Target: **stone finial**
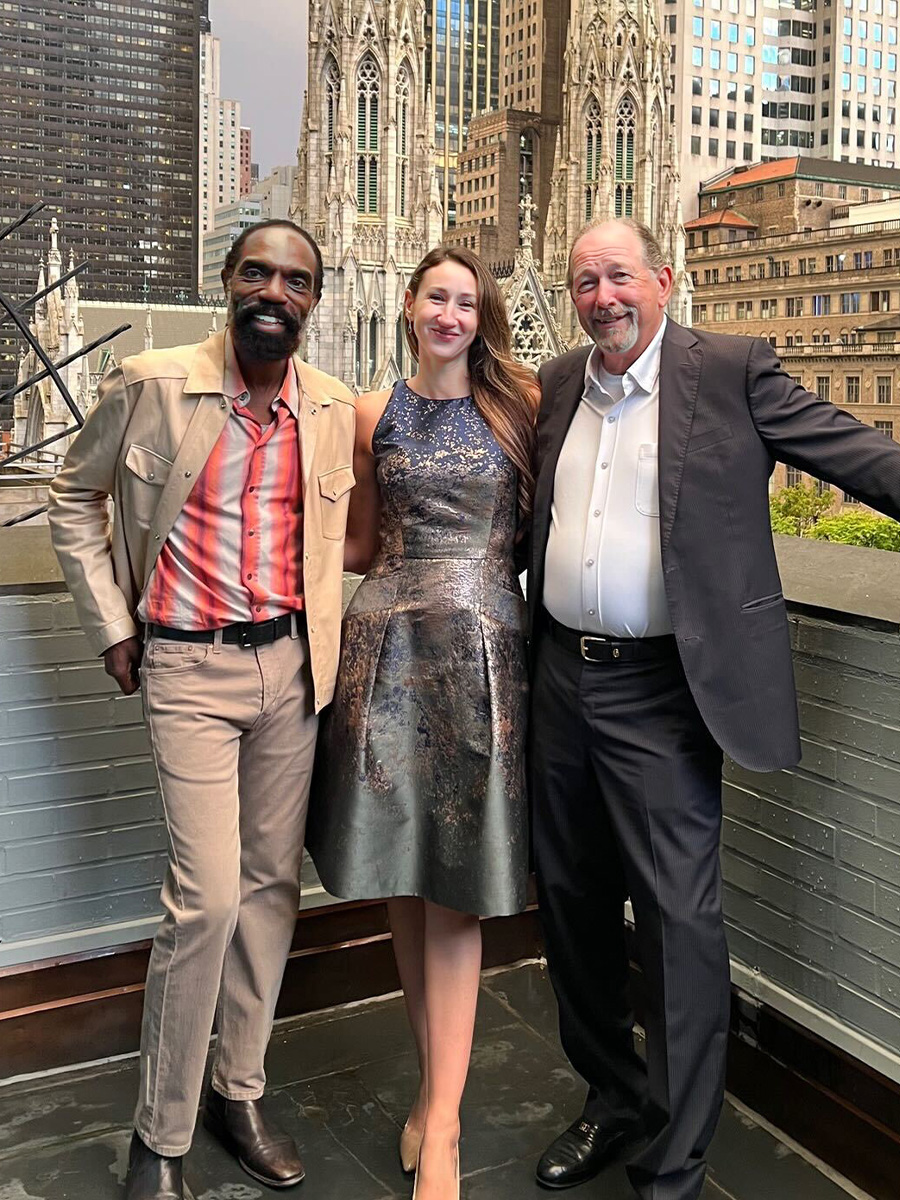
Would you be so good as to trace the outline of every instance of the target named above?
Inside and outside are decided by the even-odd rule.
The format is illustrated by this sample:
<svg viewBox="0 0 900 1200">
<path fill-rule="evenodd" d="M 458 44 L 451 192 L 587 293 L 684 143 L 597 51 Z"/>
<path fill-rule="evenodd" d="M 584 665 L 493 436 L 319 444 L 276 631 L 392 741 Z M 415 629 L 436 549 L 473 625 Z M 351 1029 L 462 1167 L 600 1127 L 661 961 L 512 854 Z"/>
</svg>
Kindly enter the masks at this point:
<svg viewBox="0 0 900 1200">
<path fill-rule="evenodd" d="M 147 305 L 146 315 L 144 337 L 144 349 L 147 350 L 153 349 L 153 336 L 152 313 L 151 307 Z"/>
<path fill-rule="evenodd" d="M 519 207 L 522 217 L 521 225 L 519 233 L 520 248 L 522 256 L 528 260 L 532 258 L 532 249 L 535 239 L 535 231 L 534 222 L 536 209 L 531 194 L 527 192 L 520 202 Z"/>
</svg>

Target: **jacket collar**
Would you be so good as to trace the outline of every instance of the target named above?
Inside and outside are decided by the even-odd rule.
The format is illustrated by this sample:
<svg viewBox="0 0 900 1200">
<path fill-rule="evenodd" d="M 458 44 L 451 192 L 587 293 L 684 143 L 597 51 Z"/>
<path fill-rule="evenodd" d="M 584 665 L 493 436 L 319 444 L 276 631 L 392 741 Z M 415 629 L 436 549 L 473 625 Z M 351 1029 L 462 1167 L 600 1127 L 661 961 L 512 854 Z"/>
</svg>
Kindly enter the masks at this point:
<svg viewBox="0 0 900 1200">
<path fill-rule="evenodd" d="M 213 334 L 205 341 L 197 346 L 184 387 L 184 394 L 203 394 L 226 395 L 227 363 L 226 347 L 230 340 L 230 329 L 226 329 Z M 313 394 L 319 403 L 328 405 L 333 398 L 319 393 L 320 389 L 314 386 L 304 371 L 305 364 L 300 356 L 295 354 L 292 358 L 300 390 L 309 399 Z"/>
</svg>

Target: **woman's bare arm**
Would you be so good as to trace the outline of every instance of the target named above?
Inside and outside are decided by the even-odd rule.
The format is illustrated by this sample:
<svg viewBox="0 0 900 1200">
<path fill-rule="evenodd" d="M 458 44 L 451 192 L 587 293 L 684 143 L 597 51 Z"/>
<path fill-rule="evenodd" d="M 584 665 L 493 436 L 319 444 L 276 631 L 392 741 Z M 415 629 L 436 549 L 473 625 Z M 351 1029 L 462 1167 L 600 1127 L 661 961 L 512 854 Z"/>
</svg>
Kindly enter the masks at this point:
<svg viewBox="0 0 900 1200">
<path fill-rule="evenodd" d="M 378 549 L 380 514 L 380 498 L 376 475 L 372 439 L 375 428 L 386 407 L 390 390 L 360 395 L 357 400 L 357 415 L 353 465 L 356 484 L 351 494 L 344 554 L 344 570 L 362 574 L 368 570 Z"/>
</svg>

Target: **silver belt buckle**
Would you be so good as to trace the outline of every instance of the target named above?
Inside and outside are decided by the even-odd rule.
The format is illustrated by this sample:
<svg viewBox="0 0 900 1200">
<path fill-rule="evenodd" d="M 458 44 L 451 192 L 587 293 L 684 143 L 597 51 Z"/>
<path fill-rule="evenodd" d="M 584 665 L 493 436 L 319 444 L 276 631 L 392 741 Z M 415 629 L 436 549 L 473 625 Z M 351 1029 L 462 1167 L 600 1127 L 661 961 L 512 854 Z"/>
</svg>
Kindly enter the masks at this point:
<svg viewBox="0 0 900 1200">
<path fill-rule="evenodd" d="M 587 643 L 598 643 L 602 645 L 606 643 L 607 639 L 603 637 L 595 635 L 582 635 L 580 642 L 580 649 L 582 658 L 588 661 L 601 661 L 598 659 L 592 658 Z"/>
</svg>

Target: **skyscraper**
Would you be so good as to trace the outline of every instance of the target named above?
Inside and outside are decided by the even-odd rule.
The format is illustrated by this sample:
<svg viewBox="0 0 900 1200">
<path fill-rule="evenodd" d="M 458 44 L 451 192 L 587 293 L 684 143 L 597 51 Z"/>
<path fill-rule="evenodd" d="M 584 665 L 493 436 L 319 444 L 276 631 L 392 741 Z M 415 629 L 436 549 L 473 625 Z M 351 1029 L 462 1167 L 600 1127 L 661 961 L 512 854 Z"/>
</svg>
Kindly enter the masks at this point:
<svg viewBox="0 0 900 1200">
<path fill-rule="evenodd" d="M 158 0 L 151 6 L 139 0 L 21 0 L 0 7 L 0 188 L 5 220 L 37 200 L 45 200 L 65 230 L 66 251 L 92 264 L 80 283 L 83 298 L 168 300 L 193 296 L 197 288 L 199 35 L 208 0 Z M 30 222 L 0 245 L 0 287 L 18 296 L 32 291 L 35 263 L 44 247 L 46 220 Z"/>
<path fill-rule="evenodd" d="M 866 4 L 834 6 L 830 0 L 795 0 L 789 7 L 773 8 L 759 0 L 710 0 L 704 7 L 693 0 L 664 0 L 664 30 L 671 47 L 670 81 L 674 124 L 679 131 L 682 198 L 687 216 L 696 215 L 699 182 L 737 165 L 800 154 L 884 167 L 900 166 L 897 141 L 898 0 L 866 0 Z"/>
<path fill-rule="evenodd" d="M 458 156 L 463 147 L 465 133 L 469 120 L 481 112 L 496 109 L 499 102 L 500 16 L 501 0 L 429 0 L 426 12 L 426 75 L 429 79 L 435 115 L 435 133 L 436 165 L 444 212 L 445 227 L 452 227 L 456 221 L 456 176 Z"/>
</svg>

